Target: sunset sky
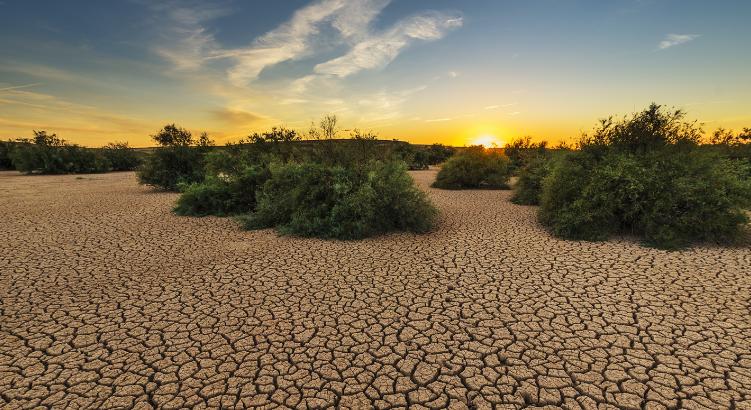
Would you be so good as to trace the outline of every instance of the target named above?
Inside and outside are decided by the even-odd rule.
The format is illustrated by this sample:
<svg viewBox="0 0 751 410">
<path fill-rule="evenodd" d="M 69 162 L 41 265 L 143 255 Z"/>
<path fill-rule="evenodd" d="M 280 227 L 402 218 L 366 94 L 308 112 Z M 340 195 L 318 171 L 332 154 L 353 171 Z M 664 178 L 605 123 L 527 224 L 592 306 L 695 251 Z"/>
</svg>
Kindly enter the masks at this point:
<svg viewBox="0 0 751 410">
<path fill-rule="evenodd" d="M 118 139 L 136 146 L 150 146 L 149 136 L 167 123 L 176 123 L 196 132 L 206 130 L 220 143 L 278 125 L 304 130 L 323 114 L 336 114 L 343 128 L 370 130 L 385 138 L 464 145 L 491 135 L 501 143 L 523 135 L 554 141 L 572 139 L 593 126 L 598 118 L 632 112 L 654 102 L 685 109 L 691 118 L 705 123 L 705 129 L 751 127 L 751 1 L 630 0 L 626 1 L 526 0 L 390 0 L 246 1 L 66 1 L 0 0 L 0 138 L 30 136 L 33 129 L 43 129 L 80 144 L 99 146 Z"/>
</svg>

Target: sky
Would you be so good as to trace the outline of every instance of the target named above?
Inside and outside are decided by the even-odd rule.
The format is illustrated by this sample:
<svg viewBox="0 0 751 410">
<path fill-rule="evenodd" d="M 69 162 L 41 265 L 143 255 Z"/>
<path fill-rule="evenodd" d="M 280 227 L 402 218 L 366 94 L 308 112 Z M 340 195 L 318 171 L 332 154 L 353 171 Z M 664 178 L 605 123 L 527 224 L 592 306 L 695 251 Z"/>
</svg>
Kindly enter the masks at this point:
<svg viewBox="0 0 751 410">
<path fill-rule="evenodd" d="M 113 141 L 127 141 L 134 146 L 152 146 L 149 136 L 171 122 L 195 132 L 206 131 L 219 143 L 234 141 L 253 132 L 281 126 L 303 131 L 325 114 L 336 114 L 344 136 L 355 128 L 376 133 L 382 138 L 462 146 L 489 139 L 500 144 L 528 134 L 537 140 L 572 141 L 606 116 L 627 114 L 647 107 L 652 102 L 686 110 L 689 117 L 705 124 L 703 129 L 751 127 L 751 1 L 659 0 L 360 0 L 84 1 L 0 0 L 0 138 L 27 137 L 41 128 L 80 145 L 101 146 Z"/>
</svg>

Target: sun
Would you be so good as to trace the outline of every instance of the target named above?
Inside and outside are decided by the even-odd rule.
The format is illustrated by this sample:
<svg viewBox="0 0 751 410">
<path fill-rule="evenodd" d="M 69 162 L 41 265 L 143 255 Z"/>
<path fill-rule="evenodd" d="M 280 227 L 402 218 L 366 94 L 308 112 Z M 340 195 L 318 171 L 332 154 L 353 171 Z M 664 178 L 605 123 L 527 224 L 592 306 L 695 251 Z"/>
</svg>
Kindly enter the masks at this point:
<svg viewBox="0 0 751 410">
<path fill-rule="evenodd" d="M 471 141 L 471 145 L 480 145 L 486 148 L 498 148 L 502 146 L 502 142 L 496 137 L 492 135 L 486 134 L 478 137 Z"/>
</svg>

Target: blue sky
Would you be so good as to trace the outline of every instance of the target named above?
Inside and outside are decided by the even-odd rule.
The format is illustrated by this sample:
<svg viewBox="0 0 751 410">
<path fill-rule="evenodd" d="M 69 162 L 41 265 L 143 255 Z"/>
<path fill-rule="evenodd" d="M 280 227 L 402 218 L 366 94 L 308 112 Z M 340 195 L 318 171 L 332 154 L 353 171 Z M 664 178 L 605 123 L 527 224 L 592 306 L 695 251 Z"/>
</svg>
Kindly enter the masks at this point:
<svg viewBox="0 0 751 410">
<path fill-rule="evenodd" d="M 345 129 L 360 128 L 375 131 L 383 137 L 463 145 L 482 135 L 492 135 L 500 142 L 524 135 L 547 140 L 574 139 L 603 116 L 632 112 L 654 102 L 686 109 L 691 117 L 705 123 L 705 128 L 751 126 L 750 24 L 751 1 L 626 0 L 622 1 L 380 0 L 256 1 L 1 1 L 0 15 L 0 138 L 26 136 L 34 129 L 46 129 L 72 141 L 94 146 L 125 139 L 136 145 L 149 145 L 148 135 L 170 121 L 196 131 L 207 130 L 221 143 L 279 124 L 302 130 L 323 114 L 335 113 Z"/>
</svg>

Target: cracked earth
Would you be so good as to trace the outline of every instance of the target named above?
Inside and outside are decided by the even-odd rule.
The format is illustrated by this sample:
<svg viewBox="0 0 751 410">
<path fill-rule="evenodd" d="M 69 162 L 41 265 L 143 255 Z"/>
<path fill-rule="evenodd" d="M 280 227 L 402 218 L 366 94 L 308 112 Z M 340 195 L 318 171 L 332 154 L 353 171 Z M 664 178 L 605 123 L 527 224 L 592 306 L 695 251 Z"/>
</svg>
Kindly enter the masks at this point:
<svg viewBox="0 0 751 410">
<path fill-rule="evenodd" d="M 26 176 L 0 172 L 0 402 L 10 408 L 55 407 L 93 408 L 278 407 L 307 408 L 496 408 L 751 409 L 751 249 L 700 247 L 673 253 L 642 247 L 628 240 L 599 243 L 561 241 L 550 236 L 535 222 L 535 208 L 510 204 L 508 191 L 441 191 L 428 188 L 434 171 L 412 173 L 442 211 L 441 229 L 428 235 L 396 234 L 352 243 L 276 236 L 273 231 L 244 232 L 230 219 L 176 217 L 170 211 L 177 196 L 138 186 L 132 172 L 87 176 Z"/>
</svg>

